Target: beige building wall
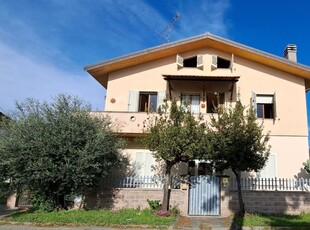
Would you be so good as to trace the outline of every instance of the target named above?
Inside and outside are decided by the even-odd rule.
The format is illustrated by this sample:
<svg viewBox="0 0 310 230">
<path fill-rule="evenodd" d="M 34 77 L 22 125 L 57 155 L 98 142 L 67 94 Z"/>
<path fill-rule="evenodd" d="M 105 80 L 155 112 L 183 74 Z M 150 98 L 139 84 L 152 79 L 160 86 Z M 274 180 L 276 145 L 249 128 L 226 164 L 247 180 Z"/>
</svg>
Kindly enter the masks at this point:
<svg viewBox="0 0 310 230">
<path fill-rule="evenodd" d="M 233 97 L 233 103 L 239 98 L 244 105 L 249 105 L 253 92 L 257 94 L 276 94 L 276 105 L 277 115 L 276 119 L 258 119 L 258 122 L 263 122 L 266 134 L 269 130 L 271 138 L 269 143 L 272 147 L 270 152 L 275 155 L 277 171 L 277 177 L 289 177 L 300 176 L 302 164 L 309 158 L 308 149 L 308 132 L 305 89 L 304 80 L 303 78 L 244 59 L 229 53 L 220 52 L 214 49 L 206 48 L 179 54 L 184 58 L 191 57 L 199 54 L 203 55 L 203 69 L 193 68 L 178 68 L 176 61 L 176 56 L 172 56 L 140 65 L 113 72 L 109 76 L 106 98 L 106 111 L 111 113 L 113 118 L 113 112 L 128 112 L 129 92 L 133 90 L 138 91 L 165 91 L 168 96 L 169 90 L 167 82 L 163 79 L 163 75 L 186 75 L 209 76 L 235 76 L 240 77 L 234 88 Z M 172 98 L 179 99 L 182 92 L 184 93 L 199 92 L 202 97 L 202 84 L 191 82 L 182 82 L 178 83 L 173 83 Z M 129 124 L 132 133 L 137 133 L 141 132 L 143 121 L 138 117 L 145 117 L 145 113 L 136 113 L 135 121 L 129 121 L 128 114 L 125 113 L 120 116 L 127 117 L 124 122 Z M 224 69 L 215 69 L 211 67 L 212 61 L 212 55 L 218 55 L 233 62 L 232 68 Z M 221 90 L 218 85 L 210 82 L 206 84 L 206 91 L 211 90 Z M 228 90 L 225 95 L 225 106 L 230 106 L 230 93 Z M 137 149 L 131 149 L 127 150 L 130 155 L 134 155 Z M 229 88 L 226 82 L 223 90 Z M 205 113 L 206 111 L 201 108 L 201 112 Z M 123 131 L 126 132 L 126 124 Z"/>
</svg>

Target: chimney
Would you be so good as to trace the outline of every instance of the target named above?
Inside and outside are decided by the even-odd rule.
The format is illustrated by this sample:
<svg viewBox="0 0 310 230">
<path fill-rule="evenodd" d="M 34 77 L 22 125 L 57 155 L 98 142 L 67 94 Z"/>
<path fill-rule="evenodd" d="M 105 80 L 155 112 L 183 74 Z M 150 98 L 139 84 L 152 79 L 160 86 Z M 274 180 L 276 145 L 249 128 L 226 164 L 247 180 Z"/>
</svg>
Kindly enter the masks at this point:
<svg viewBox="0 0 310 230">
<path fill-rule="evenodd" d="M 285 49 L 284 52 L 284 57 L 289 60 L 296 62 L 297 62 L 297 46 L 294 44 L 288 44 Z"/>
</svg>

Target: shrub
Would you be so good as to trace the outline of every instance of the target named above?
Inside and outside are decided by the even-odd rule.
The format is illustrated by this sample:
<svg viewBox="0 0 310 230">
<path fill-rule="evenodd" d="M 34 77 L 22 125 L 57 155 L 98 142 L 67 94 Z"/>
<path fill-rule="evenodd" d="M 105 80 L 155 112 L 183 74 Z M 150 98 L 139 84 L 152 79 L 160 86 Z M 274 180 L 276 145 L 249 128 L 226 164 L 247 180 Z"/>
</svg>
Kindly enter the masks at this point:
<svg viewBox="0 0 310 230">
<path fill-rule="evenodd" d="M 161 207 L 160 200 L 151 200 L 147 199 L 147 201 L 149 205 L 149 207 L 152 209 L 150 210 L 157 211 L 161 209 Z"/>
</svg>

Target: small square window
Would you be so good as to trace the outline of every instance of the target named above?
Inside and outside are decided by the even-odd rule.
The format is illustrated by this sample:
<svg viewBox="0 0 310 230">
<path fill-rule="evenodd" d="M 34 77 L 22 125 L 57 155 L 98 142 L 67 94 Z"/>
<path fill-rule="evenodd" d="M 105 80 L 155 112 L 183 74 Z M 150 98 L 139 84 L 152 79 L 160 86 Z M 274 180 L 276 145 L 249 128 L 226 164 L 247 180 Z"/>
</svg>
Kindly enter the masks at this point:
<svg viewBox="0 0 310 230">
<path fill-rule="evenodd" d="M 257 118 L 264 118 L 271 119 L 275 118 L 274 112 L 274 96 L 272 95 L 257 95 L 256 98 L 256 108 Z"/>
<path fill-rule="evenodd" d="M 157 108 L 157 93 L 145 92 L 140 92 L 139 99 L 139 107 L 138 111 L 141 112 L 156 112 Z"/>
<path fill-rule="evenodd" d="M 184 59 L 183 63 L 183 67 L 187 67 L 196 68 L 197 66 L 197 56 L 193 57 L 185 59 Z"/>
</svg>

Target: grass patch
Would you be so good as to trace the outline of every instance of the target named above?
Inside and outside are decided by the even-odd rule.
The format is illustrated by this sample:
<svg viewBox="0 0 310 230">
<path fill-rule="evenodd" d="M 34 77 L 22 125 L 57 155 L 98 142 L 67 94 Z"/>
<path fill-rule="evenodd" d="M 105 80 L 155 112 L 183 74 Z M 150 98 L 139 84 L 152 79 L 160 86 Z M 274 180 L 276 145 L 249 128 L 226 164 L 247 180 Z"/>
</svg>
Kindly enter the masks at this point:
<svg viewBox="0 0 310 230">
<path fill-rule="evenodd" d="M 282 227 L 286 226 L 289 227 L 309 227 L 310 225 L 310 213 L 303 213 L 305 214 L 295 215 L 283 215 L 285 214 L 277 215 L 253 214 L 246 214 L 243 219 L 237 217 L 236 220 L 239 226 L 262 226 L 277 227 L 275 226 Z"/>
<path fill-rule="evenodd" d="M 168 217 L 164 217 L 155 215 L 151 210 L 147 209 L 142 210 L 128 209 L 122 209 L 114 212 L 107 210 L 88 210 L 90 211 L 82 210 L 59 211 L 49 212 L 35 212 L 17 213 L 6 219 L 7 222 L 29 222 L 39 224 L 60 225 L 89 226 L 114 226 L 137 225 L 147 225 L 151 227 L 155 227 L 158 226 L 163 227 L 167 227 L 173 223 L 177 218 L 172 216 Z"/>
</svg>

